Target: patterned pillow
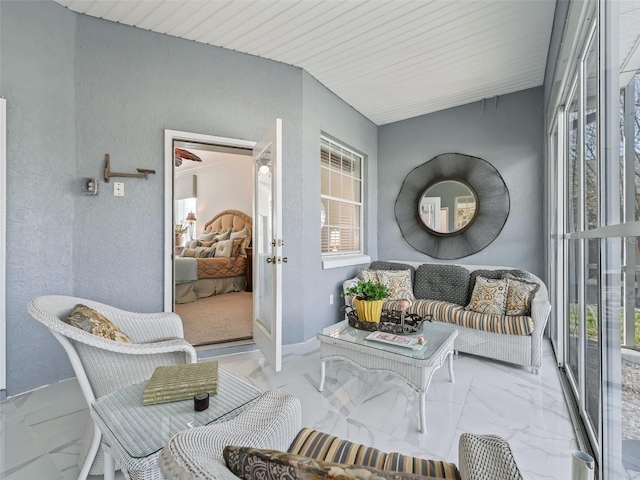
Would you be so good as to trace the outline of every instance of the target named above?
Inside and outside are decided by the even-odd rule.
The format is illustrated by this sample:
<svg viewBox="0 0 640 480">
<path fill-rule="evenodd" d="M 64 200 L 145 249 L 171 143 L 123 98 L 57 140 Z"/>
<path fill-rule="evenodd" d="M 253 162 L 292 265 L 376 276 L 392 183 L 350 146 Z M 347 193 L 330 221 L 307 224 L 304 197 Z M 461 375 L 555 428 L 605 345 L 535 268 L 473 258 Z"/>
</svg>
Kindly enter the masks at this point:
<svg viewBox="0 0 640 480">
<path fill-rule="evenodd" d="M 243 238 L 239 238 L 231 239 L 230 240 L 232 243 L 232 247 L 230 256 L 232 257 L 236 257 L 241 254 L 242 254 L 243 246 L 246 240 L 246 237 Z M 246 254 L 246 250 L 245 249 L 244 254 Z"/>
<path fill-rule="evenodd" d="M 246 255 L 246 248 L 249 244 L 251 239 L 251 233 L 247 226 L 245 228 L 237 232 L 231 232 L 229 239 L 237 239 L 242 238 L 239 249 L 238 254 L 242 255 Z M 237 256 L 236 254 L 231 256 Z"/>
<path fill-rule="evenodd" d="M 401 263 L 385 261 L 376 260 L 371 263 L 369 267 L 370 270 L 407 270 L 407 269 L 411 271 L 411 279 L 413 284 L 416 269 L 412 265 Z"/>
<path fill-rule="evenodd" d="M 479 276 L 490 279 L 501 279 L 504 274 L 508 273 L 520 279 L 528 280 L 529 274 L 524 271 L 516 269 L 498 269 L 494 270 L 484 269 L 478 269 L 470 272 L 468 295 L 465 304 L 469 304 L 476 280 Z"/>
<path fill-rule="evenodd" d="M 411 279 L 411 270 L 378 270 L 376 272 L 379 282 L 387 286 L 390 295 L 388 300 L 394 300 L 407 299 L 411 301 L 415 301 Z"/>
<path fill-rule="evenodd" d="M 200 247 L 196 248 L 193 256 L 196 258 L 207 258 L 214 257 L 216 251 L 216 247 Z"/>
<path fill-rule="evenodd" d="M 348 480 L 428 480 L 432 478 L 414 474 L 410 474 L 393 471 L 385 471 L 373 468 L 350 464 L 341 464 L 314 460 L 310 458 L 273 450 L 264 450 L 246 447 L 226 446 L 223 451 L 223 456 L 227 466 L 231 472 L 242 480 L 318 480 L 325 479 Z"/>
<path fill-rule="evenodd" d="M 199 242 L 197 239 L 196 240 L 192 240 L 187 242 L 186 241 L 185 248 L 191 249 L 195 249 L 198 246 Z"/>
<path fill-rule="evenodd" d="M 210 247 L 215 243 L 212 239 L 211 241 L 200 241 L 197 246 L 203 247 L 208 248 L 206 247 Z"/>
<path fill-rule="evenodd" d="M 231 231 L 231 227 L 225 232 L 208 232 L 202 235 L 199 239 L 199 244 L 203 242 L 226 240 L 230 239 Z"/>
<path fill-rule="evenodd" d="M 196 249 L 194 248 L 186 248 L 184 249 L 183 249 L 180 255 L 182 257 L 194 257 Z"/>
<path fill-rule="evenodd" d="M 488 314 L 499 315 L 505 315 L 508 287 L 509 289 L 509 279 L 498 279 L 496 280 L 478 276 L 474 288 L 470 302 L 465 308 L 465 310 Z"/>
<path fill-rule="evenodd" d="M 85 305 L 76 304 L 68 316 L 65 321 L 70 325 L 83 330 L 94 335 L 118 342 L 127 343 L 131 343 L 131 339 L 103 315 L 95 310 Z"/>
<path fill-rule="evenodd" d="M 217 243 L 216 251 L 215 252 L 214 257 L 218 258 L 223 257 L 231 257 L 232 250 L 233 246 L 233 240 L 222 240 Z"/>
<path fill-rule="evenodd" d="M 527 282 L 517 278 L 508 273 L 503 275 L 503 279 L 508 279 L 509 283 L 508 289 L 505 314 L 508 316 L 518 316 L 523 315 L 530 316 L 531 302 L 540 285 L 532 282 Z"/>
<path fill-rule="evenodd" d="M 375 283 L 379 281 L 378 276 L 376 271 L 367 269 L 362 269 L 359 273 L 358 277 L 360 280 L 373 282 Z"/>
</svg>

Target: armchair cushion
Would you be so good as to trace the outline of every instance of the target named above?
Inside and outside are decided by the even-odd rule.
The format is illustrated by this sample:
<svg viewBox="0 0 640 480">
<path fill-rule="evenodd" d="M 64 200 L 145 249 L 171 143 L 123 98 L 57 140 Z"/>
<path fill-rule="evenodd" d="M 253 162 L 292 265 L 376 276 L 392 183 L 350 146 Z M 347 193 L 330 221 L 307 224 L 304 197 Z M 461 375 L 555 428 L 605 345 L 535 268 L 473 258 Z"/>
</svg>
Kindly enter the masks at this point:
<svg viewBox="0 0 640 480">
<path fill-rule="evenodd" d="M 345 480 L 349 479 L 366 480 L 428 480 L 434 478 L 394 471 L 388 471 L 351 464 L 342 464 L 317 460 L 306 457 L 274 450 L 265 450 L 243 447 L 228 446 L 222 451 L 227 466 L 236 476 L 243 480 L 315 480 L 328 479 Z"/>
<path fill-rule="evenodd" d="M 407 456 L 397 453 L 386 453 L 374 448 L 352 442 L 309 428 L 304 428 L 298 433 L 287 452 L 321 461 L 363 466 L 377 469 L 438 478 L 451 479 L 460 479 L 456 464 L 440 461 L 430 460 Z"/>
<path fill-rule="evenodd" d="M 131 339 L 112 322 L 99 312 L 83 304 L 76 304 L 65 320 L 68 324 L 97 336 L 118 342 L 127 343 L 131 343 Z"/>
</svg>

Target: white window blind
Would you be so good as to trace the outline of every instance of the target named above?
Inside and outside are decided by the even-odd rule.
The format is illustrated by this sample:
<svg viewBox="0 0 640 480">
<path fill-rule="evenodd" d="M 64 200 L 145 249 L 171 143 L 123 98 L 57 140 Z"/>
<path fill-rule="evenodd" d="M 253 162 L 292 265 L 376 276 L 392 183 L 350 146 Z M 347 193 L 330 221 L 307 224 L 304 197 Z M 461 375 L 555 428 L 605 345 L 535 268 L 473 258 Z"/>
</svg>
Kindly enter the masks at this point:
<svg viewBox="0 0 640 480">
<path fill-rule="evenodd" d="M 322 210 L 321 247 L 323 256 L 336 255 L 358 254 L 362 253 L 362 220 L 363 210 L 362 193 L 363 189 L 362 180 L 362 156 L 331 140 L 321 136 L 321 194 Z"/>
</svg>

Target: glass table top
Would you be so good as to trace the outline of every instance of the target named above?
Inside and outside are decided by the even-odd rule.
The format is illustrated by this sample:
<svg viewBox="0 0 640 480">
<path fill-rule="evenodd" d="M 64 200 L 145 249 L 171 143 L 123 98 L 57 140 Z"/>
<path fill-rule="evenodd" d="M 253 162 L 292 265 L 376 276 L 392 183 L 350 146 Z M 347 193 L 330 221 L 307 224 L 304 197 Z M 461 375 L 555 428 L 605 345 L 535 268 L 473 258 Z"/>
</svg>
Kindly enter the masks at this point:
<svg viewBox="0 0 640 480">
<path fill-rule="evenodd" d="M 147 381 L 130 386 L 103 396 L 92 402 L 92 408 L 129 455 L 134 458 L 143 458 L 158 452 L 175 434 L 187 429 L 209 424 L 247 404 L 261 395 L 261 391 L 257 388 L 225 371 L 220 368 L 219 375 L 218 393 L 210 396 L 210 405 L 208 409 L 200 412 L 195 412 L 193 399 L 146 406 L 142 405 L 142 394 Z"/>
<path fill-rule="evenodd" d="M 430 358 L 450 337 L 455 336 L 456 329 L 454 325 L 440 322 L 433 322 L 425 321 L 421 332 L 426 343 L 422 348 L 416 350 L 402 346 L 398 346 L 373 340 L 368 340 L 365 338 L 373 332 L 357 329 L 348 325 L 337 329 L 327 333 L 318 333 L 317 338 L 321 341 L 326 341 L 332 339 L 336 339 L 396 354 L 410 358 L 422 360 Z M 419 333 L 401 335 L 412 338 L 417 338 Z"/>
</svg>

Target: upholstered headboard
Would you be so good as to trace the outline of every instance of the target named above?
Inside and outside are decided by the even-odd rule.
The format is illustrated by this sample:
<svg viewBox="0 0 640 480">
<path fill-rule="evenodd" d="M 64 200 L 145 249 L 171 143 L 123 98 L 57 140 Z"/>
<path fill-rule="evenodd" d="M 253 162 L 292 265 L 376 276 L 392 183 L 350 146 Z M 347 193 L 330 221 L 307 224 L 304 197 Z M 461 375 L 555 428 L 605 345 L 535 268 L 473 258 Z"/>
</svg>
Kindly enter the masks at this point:
<svg viewBox="0 0 640 480">
<path fill-rule="evenodd" d="M 246 226 L 252 233 L 252 217 L 238 210 L 226 210 L 219 213 L 206 223 L 204 229 L 205 232 L 225 232 L 231 227 L 233 232 L 242 231 Z"/>
</svg>

